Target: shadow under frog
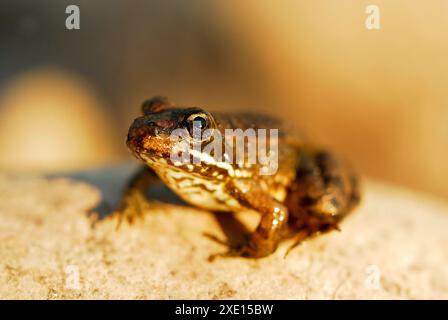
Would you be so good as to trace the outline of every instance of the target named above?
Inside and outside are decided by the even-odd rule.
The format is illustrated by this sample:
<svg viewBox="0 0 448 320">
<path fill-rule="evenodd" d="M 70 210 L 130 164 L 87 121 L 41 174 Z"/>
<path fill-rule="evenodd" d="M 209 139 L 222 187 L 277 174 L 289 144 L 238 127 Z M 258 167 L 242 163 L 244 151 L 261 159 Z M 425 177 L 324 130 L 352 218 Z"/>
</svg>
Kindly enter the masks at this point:
<svg viewBox="0 0 448 320">
<path fill-rule="evenodd" d="M 97 188 L 101 192 L 102 196 L 101 201 L 87 213 L 90 216 L 94 215 L 98 218 L 93 224 L 100 222 L 112 214 L 119 203 L 130 177 L 140 168 L 126 163 L 121 165 L 97 168 L 89 170 L 50 175 L 47 178 L 56 178 L 63 177 L 87 183 Z M 204 236 L 216 242 L 221 243 L 225 242 L 232 245 L 239 245 L 249 236 L 250 232 L 248 228 L 236 218 L 234 214 L 230 212 L 211 212 L 219 225 L 226 238 L 222 240 L 209 233 L 204 233 Z M 172 191 L 162 183 L 157 183 L 147 190 L 146 196 L 152 198 L 164 203 L 179 206 L 190 206 Z"/>
</svg>

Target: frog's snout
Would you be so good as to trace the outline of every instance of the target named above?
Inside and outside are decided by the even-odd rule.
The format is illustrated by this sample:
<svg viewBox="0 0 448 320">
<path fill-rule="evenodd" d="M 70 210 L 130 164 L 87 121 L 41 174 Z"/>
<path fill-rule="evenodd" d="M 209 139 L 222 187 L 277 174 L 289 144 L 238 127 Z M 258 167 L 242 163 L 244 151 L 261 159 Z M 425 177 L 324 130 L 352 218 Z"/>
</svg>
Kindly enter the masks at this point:
<svg viewBox="0 0 448 320">
<path fill-rule="evenodd" d="M 127 139 L 128 142 L 137 139 L 147 137 L 154 137 L 164 135 L 163 126 L 158 122 L 150 121 L 142 117 L 143 118 L 137 118 L 132 124 L 129 129 Z"/>
<path fill-rule="evenodd" d="M 135 153 L 139 153 L 142 150 L 145 137 L 152 136 L 155 132 L 154 126 L 150 123 L 145 121 L 141 118 L 137 118 L 132 124 L 129 129 L 128 132 L 126 143 L 129 149 Z"/>
<path fill-rule="evenodd" d="M 159 123 L 160 121 L 149 120 L 144 117 L 140 117 L 135 120 L 129 128 L 126 143 L 128 148 L 137 156 L 143 153 L 153 152 L 160 149 L 164 145 L 165 138 L 170 136 L 165 131 L 166 123 Z"/>
</svg>

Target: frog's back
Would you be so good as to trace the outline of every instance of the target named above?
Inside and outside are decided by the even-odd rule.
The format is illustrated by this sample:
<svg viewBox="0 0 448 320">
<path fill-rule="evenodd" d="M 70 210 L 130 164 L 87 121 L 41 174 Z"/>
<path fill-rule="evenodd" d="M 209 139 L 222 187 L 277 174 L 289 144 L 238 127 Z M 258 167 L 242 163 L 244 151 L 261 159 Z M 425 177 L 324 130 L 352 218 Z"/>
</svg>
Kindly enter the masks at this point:
<svg viewBox="0 0 448 320">
<path fill-rule="evenodd" d="M 247 112 L 235 113 L 211 112 L 214 118 L 220 131 L 227 129 L 239 129 L 243 130 L 252 129 L 279 129 L 279 138 L 294 138 L 298 140 L 301 140 L 300 134 L 289 125 L 282 120 L 276 117 L 264 114 L 251 113 Z"/>
</svg>

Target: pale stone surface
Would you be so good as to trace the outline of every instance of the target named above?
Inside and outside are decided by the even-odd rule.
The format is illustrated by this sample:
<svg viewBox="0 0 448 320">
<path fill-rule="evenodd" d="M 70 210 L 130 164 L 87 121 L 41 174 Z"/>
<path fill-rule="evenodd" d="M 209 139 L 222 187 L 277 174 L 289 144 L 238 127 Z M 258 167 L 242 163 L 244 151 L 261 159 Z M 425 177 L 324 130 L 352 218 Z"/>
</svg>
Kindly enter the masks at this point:
<svg viewBox="0 0 448 320">
<path fill-rule="evenodd" d="M 116 231 L 116 219 L 108 218 L 100 221 L 93 227 L 87 211 L 100 200 L 100 191 L 90 184 L 66 178 L 13 177 L 2 173 L 0 177 L 0 298 L 50 299 L 79 298 L 157 299 L 247 299 L 420 298 L 448 298 L 448 204 L 430 197 L 383 184 L 369 181 L 364 184 L 364 202 L 342 225 L 342 232 L 335 232 L 309 240 L 284 257 L 288 244 L 284 244 L 273 256 L 260 260 L 232 259 L 219 259 L 211 263 L 207 261 L 208 255 L 224 250 L 222 246 L 205 237 L 202 233 L 207 232 L 224 238 L 222 226 L 232 229 L 232 216 L 220 216 L 181 205 L 153 202 L 143 221 L 131 226 L 126 225 Z M 130 170 L 125 168 L 74 175 L 78 179 L 84 178 L 102 188 L 110 199 L 116 197 L 117 191 Z M 253 227 L 257 217 L 247 212 L 239 216 Z M 80 278 L 78 290 L 75 282 L 77 270 Z"/>
</svg>

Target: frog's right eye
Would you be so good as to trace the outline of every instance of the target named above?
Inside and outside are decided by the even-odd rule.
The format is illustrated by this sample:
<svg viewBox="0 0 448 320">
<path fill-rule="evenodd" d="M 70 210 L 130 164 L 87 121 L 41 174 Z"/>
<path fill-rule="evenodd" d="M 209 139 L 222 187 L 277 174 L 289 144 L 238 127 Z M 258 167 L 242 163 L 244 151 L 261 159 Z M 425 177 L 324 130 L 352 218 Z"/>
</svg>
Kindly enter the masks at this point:
<svg viewBox="0 0 448 320">
<path fill-rule="evenodd" d="M 171 106 L 171 104 L 166 97 L 158 96 L 157 96 L 145 101 L 142 105 L 142 111 L 144 115 L 146 115 L 160 111 Z"/>
<path fill-rule="evenodd" d="M 193 137 L 197 134 L 201 134 L 202 132 L 203 131 L 209 127 L 209 122 L 207 114 L 203 113 L 197 113 L 190 115 L 187 119 L 187 124 L 188 128 L 187 128 L 191 136 Z"/>
</svg>

